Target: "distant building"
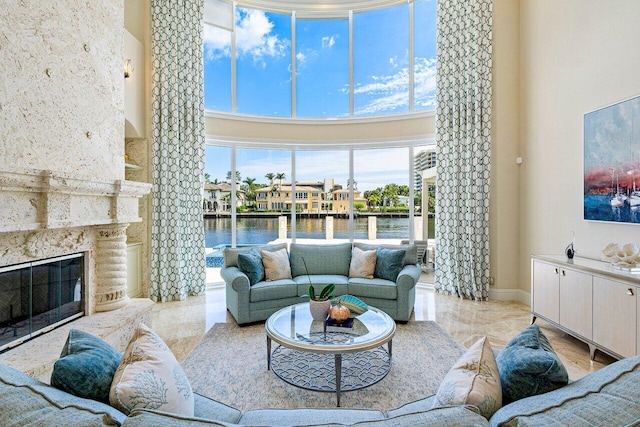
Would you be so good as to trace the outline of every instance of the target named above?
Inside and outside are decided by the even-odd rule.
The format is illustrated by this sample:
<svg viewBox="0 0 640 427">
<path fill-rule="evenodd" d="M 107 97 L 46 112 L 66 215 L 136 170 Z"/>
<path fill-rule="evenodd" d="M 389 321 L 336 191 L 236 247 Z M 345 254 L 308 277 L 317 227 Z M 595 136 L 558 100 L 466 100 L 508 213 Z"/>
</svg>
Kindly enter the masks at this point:
<svg viewBox="0 0 640 427">
<path fill-rule="evenodd" d="M 203 210 L 207 212 L 229 213 L 231 204 L 231 184 L 227 183 L 221 183 L 217 184 L 209 183 L 205 183 L 204 187 L 203 204 Z M 238 188 L 236 191 L 236 207 L 244 205 L 246 200 L 245 192 Z"/>
<path fill-rule="evenodd" d="M 424 174 L 424 172 L 431 169 L 435 175 L 436 161 L 436 156 L 435 148 L 423 150 L 414 155 L 414 188 L 416 192 L 422 192 L 422 185 Z"/>
</svg>

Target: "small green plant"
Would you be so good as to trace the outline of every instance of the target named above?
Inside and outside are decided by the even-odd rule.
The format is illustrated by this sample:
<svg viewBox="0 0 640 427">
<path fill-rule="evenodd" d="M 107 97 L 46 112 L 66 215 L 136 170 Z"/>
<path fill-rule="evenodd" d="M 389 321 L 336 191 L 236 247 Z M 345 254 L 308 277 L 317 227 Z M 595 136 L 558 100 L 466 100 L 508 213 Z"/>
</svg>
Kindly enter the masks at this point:
<svg viewBox="0 0 640 427">
<path fill-rule="evenodd" d="M 303 263 L 309 282 L 309 286 L 307 294 L 302 295 L 302 297 L 308 297 L 312 300 L 319 301 L 324 301 L 329 300 L 332 296 L 335 289 L 335 284 L 331 284 L 327 285 L 323 288 L 318 296 L 316 296 L 314 287 L 311 282 L 309 273 L 307 268 L 306 261 L 302 258 Z"/>
</svg>

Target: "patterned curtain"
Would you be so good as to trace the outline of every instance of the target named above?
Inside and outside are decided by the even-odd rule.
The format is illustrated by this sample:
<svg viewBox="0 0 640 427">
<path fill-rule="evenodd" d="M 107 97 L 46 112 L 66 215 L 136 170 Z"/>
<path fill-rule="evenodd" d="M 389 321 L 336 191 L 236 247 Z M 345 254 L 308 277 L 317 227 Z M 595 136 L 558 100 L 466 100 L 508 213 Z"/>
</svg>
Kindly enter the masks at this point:
<svg viewBox="0 0 640 427">
<path fill-rule="evenodd" d="M 491 65 L 492 0 L 437 0 L 437 98 L 436 137 L 438 150 L 437 169 L 436 262 L 435 287 L 438 292 L 476 300 L 487 300 L 490 276 L 489 267 L 489 224 L 491 101 Z"/>
<path fill-rule="evenodd" d="M 206 285 L 203 218 L 201 209 L 202 198 L 205 136 L 204 127 L 203 64 L 203 0 L 151 0 L 152 39 L 152 148 L 152 184 L 151 277 L 150 297 L 155 301 L 183 300 L 190 295 L 202 295 Z"/>
</svg>

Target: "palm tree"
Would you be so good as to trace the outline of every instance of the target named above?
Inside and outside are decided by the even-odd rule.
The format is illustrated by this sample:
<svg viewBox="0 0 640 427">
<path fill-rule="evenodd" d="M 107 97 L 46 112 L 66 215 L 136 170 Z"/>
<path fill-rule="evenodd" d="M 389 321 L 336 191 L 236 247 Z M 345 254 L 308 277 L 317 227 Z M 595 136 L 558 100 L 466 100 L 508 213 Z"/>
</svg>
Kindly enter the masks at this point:
<svg viewBox="0 0 640 427">
<path fill-rule="evenodd" d="M 277 173 L 275 176 L 275 178 L 279 180 L 279 187 L 282 188 L 282 181 L 287 178 L 285 173 Z"/>
<path fill-rule="evenodd" d="M 240 171 L 236 171 L 235 174 L 235 182 L 237 183 L 241 182 L 241 175 Z M 228 171 L 226 177 L 227 180 L 230 184 L 232 175 L 231 171 Z"/>
<path fill-rule="evenodd" d="M 265 175 L 265 179 L 266 177 L 269 181 L 269 185 L 272 186 L 273 186 L 273 181 L 275 177 L 275 174 L 270 172 Z"/>
<path fill-rule="evenodd" d="M 256 184 L 256 180 L 257 179 L 248 177 L 244 179 L 243 183 L 247 185 L 245 185 L 246 196 L 248 203 L 249 201 L 253 202 L 254 207 L 255 206 L 256 194 L 255 190 L 258 188 L 258 184 Z"/>
</svg>

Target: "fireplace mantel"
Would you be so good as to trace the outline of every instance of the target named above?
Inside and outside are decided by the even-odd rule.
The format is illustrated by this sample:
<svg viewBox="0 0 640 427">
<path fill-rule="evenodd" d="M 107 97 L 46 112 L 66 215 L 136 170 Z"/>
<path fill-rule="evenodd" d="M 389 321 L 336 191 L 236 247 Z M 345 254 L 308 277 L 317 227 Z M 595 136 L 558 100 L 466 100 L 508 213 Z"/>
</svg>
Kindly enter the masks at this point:
<svg viewBox="0 0 640 427">
<path fill-rule="evenodd" d="M 0 212 L 0 232 L 28 231 L 114 224 L 122 224 L 141 221 L 138 215 L 138 199 L 150 192 L 151 184 L 124 180 L 104 181 L 80 179 L 46 170 L 27 170 L 22 172 L 8 172 L 0 171 L 0 204 L 3 208 Z"/>
</svg>

